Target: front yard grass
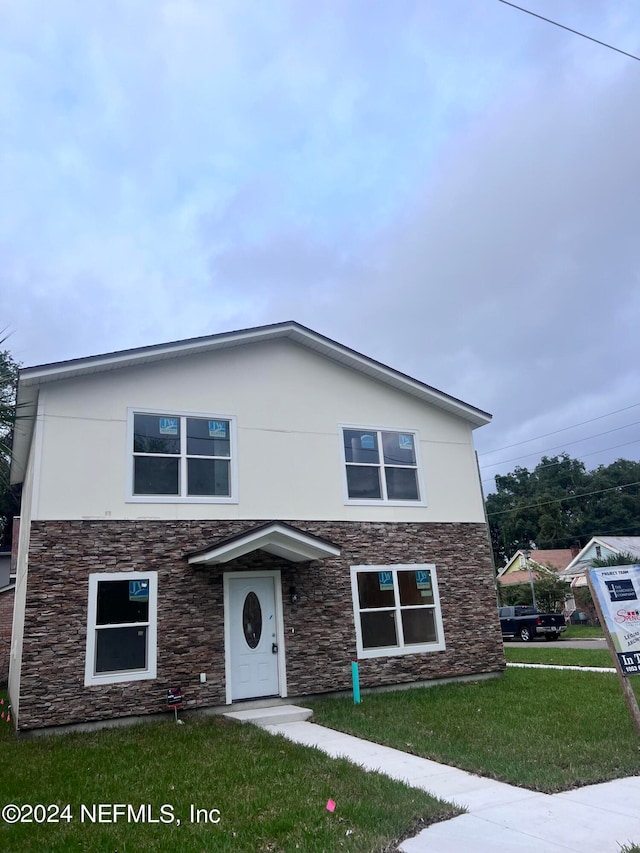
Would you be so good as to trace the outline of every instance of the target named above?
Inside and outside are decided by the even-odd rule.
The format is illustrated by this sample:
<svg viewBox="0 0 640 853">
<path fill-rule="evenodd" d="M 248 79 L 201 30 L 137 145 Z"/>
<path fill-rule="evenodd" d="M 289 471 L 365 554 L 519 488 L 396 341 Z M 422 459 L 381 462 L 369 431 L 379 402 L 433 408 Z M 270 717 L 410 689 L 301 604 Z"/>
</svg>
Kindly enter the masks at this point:
<svg viewBox="0 0 640 853">
<path fill-rule="evenodd" d="M 103 851 L 127 853 L 142 851 L 231 851 L 241 853 L 292 851 L 377 851 L 394 849 L 397 840 L 415 834 L 422 826 L 461 813 L 456 808 L 378 774 L 367 773 L 344 760 L 334 760 L 315 750 L 299 746 L 249 725 L 240 725 L 216 716 L 187 721 L 183 727 L 169 721 L 111 730 L 27 739 L 14 737 L 11 726 L 0 720 L 0 808 L 9 803 L 70 805 L 71 820 L 52 824 L 9 824 L 0 820 L 0 850 L 41 851 Z M 80 805 L 130 803 L 137 810 L 148 803 L 146 816 L 159 821 L 163 804 L 169 805 L 181 823 L 130 823 L 122 816 L 114 823 L 111 809 L 104 812 L 108 822 L 96 823 L 80 819 Z M 220 823 L 190 823 L 190 805 L 209 811 L 219 809 Z M 330 798 L 337 804 L 333 814 L 325 808 Z"/>
<path fill-rule="evenodd" d="M 313 702 L 314 720 L 321 724 L 447 764 L 512 784 L 550 793 L 616 778 L 640 774 L 640 740 L 635 733 L 616 675 L 602 673 L 508 668 L 503 678 L 376 694 L 363 694 L 361 705 L 354 705 L 351 699 L 324 699 Z M 638 695 L 640 688 L 637 677 L 634 682 Z"/>
<path fill-rule="evenodd" d="M 600 639 L 605 636 L 601 627 L 595 626 L 567 625 L 567 630 L 561 635 L 565 639 Z"/>
</svg>

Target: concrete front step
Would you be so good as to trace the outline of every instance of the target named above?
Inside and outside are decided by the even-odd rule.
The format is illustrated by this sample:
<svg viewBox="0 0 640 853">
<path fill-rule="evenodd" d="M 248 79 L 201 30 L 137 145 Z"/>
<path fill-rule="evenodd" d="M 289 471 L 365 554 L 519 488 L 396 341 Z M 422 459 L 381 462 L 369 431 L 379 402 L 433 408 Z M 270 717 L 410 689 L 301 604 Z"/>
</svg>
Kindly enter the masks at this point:
<svg viewBox="0 0 640 853">
<path fill-rule="evenodd" d="M 242 723 L 250 723 L 262 727 L 287 723 L 305 721 L 312 716 L 313 710 L 293 705 L 279 705 L 274 706 L 226 712 L 223 714 L 226 718 L 235 720 Z"/>
</svg>

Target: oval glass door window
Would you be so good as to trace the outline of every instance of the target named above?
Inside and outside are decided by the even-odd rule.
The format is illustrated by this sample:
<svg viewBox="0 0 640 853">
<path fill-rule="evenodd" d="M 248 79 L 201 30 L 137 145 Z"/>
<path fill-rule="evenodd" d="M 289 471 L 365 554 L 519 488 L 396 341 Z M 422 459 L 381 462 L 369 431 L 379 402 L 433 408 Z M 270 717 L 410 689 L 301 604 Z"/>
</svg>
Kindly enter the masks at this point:
<svg viewBox="0 0 640 853">
<path fill-rule="evenodd" d="M 246 642 L 251 649 L 255 649 L 258 645 L 260 641 L 262 630 L 262 614 L 259 600 L 255 592 L 251 591 L 246 596 L 243 608 L 243 629 Z"/>
</svg>

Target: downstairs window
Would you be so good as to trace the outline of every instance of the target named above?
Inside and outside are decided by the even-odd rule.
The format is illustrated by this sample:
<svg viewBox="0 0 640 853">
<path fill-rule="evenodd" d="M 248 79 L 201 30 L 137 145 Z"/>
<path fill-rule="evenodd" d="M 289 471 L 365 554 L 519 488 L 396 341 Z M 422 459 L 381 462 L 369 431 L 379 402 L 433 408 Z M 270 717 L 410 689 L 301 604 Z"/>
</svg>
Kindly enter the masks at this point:
<svg viewBox="0 0 640 853">
<path fill-rule="evenodd" d="M 89 587 L 85 679 L 85 686 L 156 678 L 157 596 L 157 572 L 140 573 L 123 572 L 93 574 L 89 576 Z"/>
<path fill-rule="evenodd" d="M 351 566 L 351 577 L 358 657 L 366 658 L 417 653 L 445 649 L 445 644 L 437 585 L 436 570 L 433 564 L 405 564 L 388 566 Z"/>
</svg>

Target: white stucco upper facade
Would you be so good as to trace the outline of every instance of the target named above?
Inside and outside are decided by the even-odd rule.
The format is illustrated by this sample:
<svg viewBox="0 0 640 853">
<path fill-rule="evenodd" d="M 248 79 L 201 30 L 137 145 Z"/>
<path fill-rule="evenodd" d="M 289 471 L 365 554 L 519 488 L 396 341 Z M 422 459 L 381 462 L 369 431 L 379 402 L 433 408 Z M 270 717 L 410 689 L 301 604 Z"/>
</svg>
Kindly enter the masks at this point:
<svg viewBox="0 0 640 853">
<path fill-rule="evenodd" d="M 281 519 L 484 522 L 482 498 L 469 420 L 284 337 L 267 340 L 72 376 L 40 384 L 38 391 L 38 428 L 28 448 L 34 464 L 32 519 Z M 133 412 L 148 412 L 175 417 L 186 416 L 228 421 L 232 434 L 232 497 L 222 502 L 205 499 L 149 499 L 131 494 L 133 455 L 131 427 Z M 419 501 L 357 505 L 347 497 L 342 428 L 400 431 L 414 436 L 421 492 Z"/>
</svg>

